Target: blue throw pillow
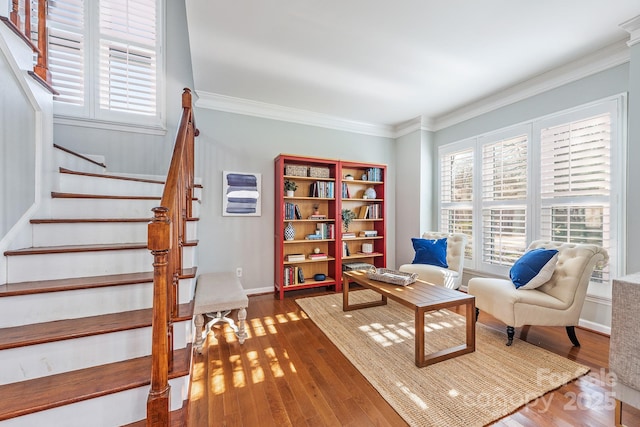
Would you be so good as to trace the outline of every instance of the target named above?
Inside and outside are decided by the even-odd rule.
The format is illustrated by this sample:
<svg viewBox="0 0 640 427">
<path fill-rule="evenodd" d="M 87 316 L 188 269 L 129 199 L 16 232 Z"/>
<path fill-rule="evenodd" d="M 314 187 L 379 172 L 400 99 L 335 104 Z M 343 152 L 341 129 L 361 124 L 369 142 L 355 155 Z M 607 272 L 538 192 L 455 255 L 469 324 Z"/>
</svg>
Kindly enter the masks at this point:
<svg viewBox="0 0 640 427">
<path fill-rule="evenodd" d="M 449 268 L 446 260 L 447 244 L 447 239 L 445 238 L 435 240 L 431 239 L 411 238 L 415 252 L 415 256 L 412 264 L 428 264 L 445 268 Z"/>
<path fill-rule="evenodd" d="M 548 249 L 538 248 L 526 252 L 521 258 L 516 261 L 510 270 L 510 277 L 512 281 L 517 289 L 534 289 L 549 281 L 554 271 L 557 261 L 558 255 L 558 251 L 554 249 Z"/>
</svg>

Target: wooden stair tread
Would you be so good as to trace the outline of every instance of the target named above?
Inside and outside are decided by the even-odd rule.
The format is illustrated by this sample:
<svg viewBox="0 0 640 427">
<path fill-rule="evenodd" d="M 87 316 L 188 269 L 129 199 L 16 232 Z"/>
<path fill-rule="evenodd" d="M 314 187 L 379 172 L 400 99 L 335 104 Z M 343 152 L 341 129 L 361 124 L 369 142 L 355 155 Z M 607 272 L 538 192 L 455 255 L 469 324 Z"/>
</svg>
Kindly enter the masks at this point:
<svg viewBox="0 0 640 427">
<path fill-rule="evenodd" d="M 147 249 L 147 242 L 142 243 L 124 243 L 102 244 L 76 245 L 70 245 L 42 247 L 33 247 L 4 251 L 5 256 L 44 254 L 82 252 L 110 251 L 115 250 Z"/>
<path fill-rule="evenodd" d="M 157 180 L 146 178 L 142 178 L 130 176 L 122 175 L 104 174 L 88 172 L 76 171 L 61 167 L 59 169 L 60 173 L 93 177 L 109 179 L 121 180 L 146 183 L 159 184 L 163 185 L 166 183 L 162 180 Z"/>
<path fill-rule="evenodd" d="M 154 217 L 149 217 L 147 218 L 65 218 L 33 219 L 29 220 L 31 224 L 51 224 L 74 223 L 149 223 Z M 188 221 L 199 221 L 199 217 L 190 217 L 185 219 Z"/>
<path fill-rule="evenodd" d="M 96 288 L 110 286 L 116 286 L 150 282 L 153 282 L 153 271 L 148 272 L 130 273 L 109 275 L 84 277 L 37 281 L 8 283 L 0 286 L 0 297 L 23 295 L 50 292 L 68 291 L 73 290 Z M 198 267 L 191 268 L 183 269 L 179 277 L 182 279 L 194 278 Z"/>
<path fill-rule="evenodd" d="M 114 313 L 80 318 L 60 320 L 49 322 L 4 328 L 0 329 L 0 350 L 64 340 L 141 328 L 151 326 L 152 316 L 151 308 L 124 312 Z"/>
<path fill-rule="evenodd" d="M 53 146 L 58 149 L 62 151 L 64 151 L 72 155 L 94 164 L 101 167 L 105 168 L 108 167 L 104 164 L 96 161 L 92 159 L 60 145 L 54 143 Z"/>
<path fill-rule="evenodd" d="M 15 383 L 0 386 L 0 421 L 85 400 L 139 387 L 150 385 L 151 357 L 147 356 L 128 360 Z M 169 374 L 170 379 L 188 375 L 191 352 L 191 344 L 185 348 L 173 351 L 174 368 Z"/>
<path fill-rule="evenodd" d="M 14 348 L 97 335 L 147 327 L 152 325 L 152 308 L 78 318 L 39 323 L 4 328 L 0 328 L 0 350 Z M 193 316 L 193 301 L 178 305 L 178 313 L 175 322 L 190 320 Z"/>
<path fill-rule="evenodd" d="M 109 199 L 114 200 L 118 199 L 123 200 L 161 200 L 161 196 L 141 196 L 119 195 L 105 195 L 95 194 L 77 193 L 73 193 L 51 192 L 51 197 L 55 199 L 56 198 L 68 198 L 91 199 Z"/>
<path fill-rule="evenodd" d="M 72 223 L 123 223 L 139 222 L 146 223 L 152 220 L 151 216 L 147 218 L 61 218 L 39 219 L 31 219 L 29 223 L 36 224 L 49 224 Z"/>
<path fill-rule="evenodd" d="M 116 286 L 150 282 L 153 282 L 153 272 L 130 273 L 113 275 L 96 276 L 37 281 L 8 283 L 4 285 L 0 285 L 0 297 L 63 291 L 97 288 L 111 286 Z"/>
</svg>

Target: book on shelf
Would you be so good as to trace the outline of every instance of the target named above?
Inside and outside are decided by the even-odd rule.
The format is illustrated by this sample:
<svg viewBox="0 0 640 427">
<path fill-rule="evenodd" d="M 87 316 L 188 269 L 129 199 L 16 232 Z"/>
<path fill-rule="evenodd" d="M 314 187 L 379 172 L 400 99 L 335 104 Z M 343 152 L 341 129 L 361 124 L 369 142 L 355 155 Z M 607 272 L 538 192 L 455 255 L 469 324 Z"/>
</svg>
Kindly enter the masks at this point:
<svg viewBox="0 0 640 427">
<path fill-rule="evenodd" d="M 305 259 L 305 255 L 303 254 L 288 254 L 286 258 L 288 262 L 304 261 Z"/>
<path fill-rule="evenodd" d="M 328 257 L 326 253 L 311 253 L 313 254 L 309 254 L 309 259 L 314 260 L 327 259 Z"/>
<path fill-rule="evenodd" d="M 335 239 L 335 224 L 331 223 L 319 223 L 316 227 L 316 234 L 318 234 L 323 237 L 321 238 L 328 239 Z"/>
<path fill-rule="evenodd" d="M 311 214 L 308 219 L 325 219 L 327 218 L 325 214 Z"/>
<path fill-rule="evenodd" d="M 375 230 L 363 230 L 359 232 L 359 237 L 376 237 L 378 234 L 379 233 Z"/>
<path fill-rule="evenodd" d="M 368 210 L 369 209 L 368 205 L 362 205 L 359 210 L 358 217 L 360 219 L 365 219 L 367 218 Z"/>
<path fill-rule="evenodd" d="M 322 240 L 323 238 L 324 237 L 320 234 L 316 233 L 317 234 L 310 234 L 305 237 L 305 239 L 310 240 Z"/>
<path fill-rule="evenodd" d="M 330 198 L 334 198 L 334 191 L 335 183 L 326 181 L 316 181 L 311 183 L 309 187 L 309 197 Z"/>
<path fill-rule="evenodd" d="M 344 257 L 351 256 L 349 248 L 346 242 L 343 242 L 342 256 Z"/>
<path fill-rule="evenodd" d="M 295 219 L 302 219 L 302 216 L 299 208 L 297 204 L 295 206 L 294 204 Z"/>
<path fill-rule="evenodd" d="M 342 238 L 345 239 L 351 239 L 356 238 L 356 233 L 354 232 L 343 232 L 342 234 Z"/>
<path fill-rule="evenodd" d="M 288 266 L 284 268 L 284 273 L 283 278 L 284 286 L 289 286 L 294 285 L 299 283 L 299 267 L 295 266 Z"/>
</svg>

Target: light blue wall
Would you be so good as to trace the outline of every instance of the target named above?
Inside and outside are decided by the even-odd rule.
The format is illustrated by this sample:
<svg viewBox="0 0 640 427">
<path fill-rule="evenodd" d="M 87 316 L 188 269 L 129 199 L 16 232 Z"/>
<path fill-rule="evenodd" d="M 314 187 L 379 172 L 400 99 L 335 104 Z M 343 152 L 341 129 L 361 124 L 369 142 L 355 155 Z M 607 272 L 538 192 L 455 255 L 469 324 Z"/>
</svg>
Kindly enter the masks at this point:
<svg viewBox="0 0 640 427">
<path fill-rule="evenodd" d="M 626 201 L 627 223 L 627 273 L 640 272 L 640 223 L 637 219 L 640 211 L 640 192 L 637 188 L 640 184 L 640 143 L 640 42 L 631 47 L 631 58 L 629 74 L 629 108 L 628 133 L 627 182 Z"/>
<path fill-rule="evenodd" d="M 196 176 L 202 178 L 203 194 L 199 224 L 199 273 L 243 268 L 243 285 L 246 290 L 257 289 L 272 289 L 274 278 L 274 173 L 274 159 L 280 153 L 387 164 L 387 232 L 387 261 L 390 266 L 395 264 L 395 245 L 393 225 L 395 221 L 395 190 L 396 162 L 395 141 L 389 138 L 369 136 L 317 127 L 223 112 L 200 108 L 196 108 L 195 115 L 200 134 L 196 141 Z M 261 210 L 261 217 L 222 217 L 222 171 L 262 173 Z"/>
</svg>

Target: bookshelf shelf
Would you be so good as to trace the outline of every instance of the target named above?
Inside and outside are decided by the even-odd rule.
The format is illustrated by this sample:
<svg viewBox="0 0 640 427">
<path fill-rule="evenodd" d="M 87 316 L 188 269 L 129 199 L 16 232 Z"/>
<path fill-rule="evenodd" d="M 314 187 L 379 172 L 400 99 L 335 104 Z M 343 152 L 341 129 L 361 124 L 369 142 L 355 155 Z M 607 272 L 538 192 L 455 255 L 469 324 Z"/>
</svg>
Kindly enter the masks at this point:
<svg viewBox="0 0 640 427">
<path fill-rule="evenodd" d="M 274 291 L 282 300 L 286 291 L 316 287 L 329 287 L 338 292 L 342 290 L 342 260 L 360 260 L 378 267 L 386 267 L 385 181 L 386 171 L 385 165 L 281 154 L 275 158 L 275 225 L 274 229 L 275 267 Z M 343 208 L 352 210 L 363 217 L 352 220 L 348 231 L 356 233 L 356 237 L 343 239 L 341 212 Z M 284 180 L 294 182 L 297 187 L 293 195 L 287 196 L 284 187 Z M 285 240 L 285 229 L 290 222 L 295 231 L 292 240 Z M 321 259 L 309 259 L 309 255 L 317 248 L 328 257 Z M 301 254 L 297 261 L 288 261 L 288 255 Z M 377 235 L 359 236 L 359 232 L 374 231 Z M 373 253 L 361 253 L 364 245 L 368 245 L 367 251 L 373 246 Z M 325 275 L 325 280 L 318 281 L 313 278 L 319 274 Z M 310 235 L 321 235 L 321 239 L 304 239 Z M 326 218 L 309 218 L 314 214 L 326 215 Z M 349 256 L 343 256 L 344 248 L 348 248 Z M 348 175 L 355 179 L 345 179 Z"/>
</svg>

